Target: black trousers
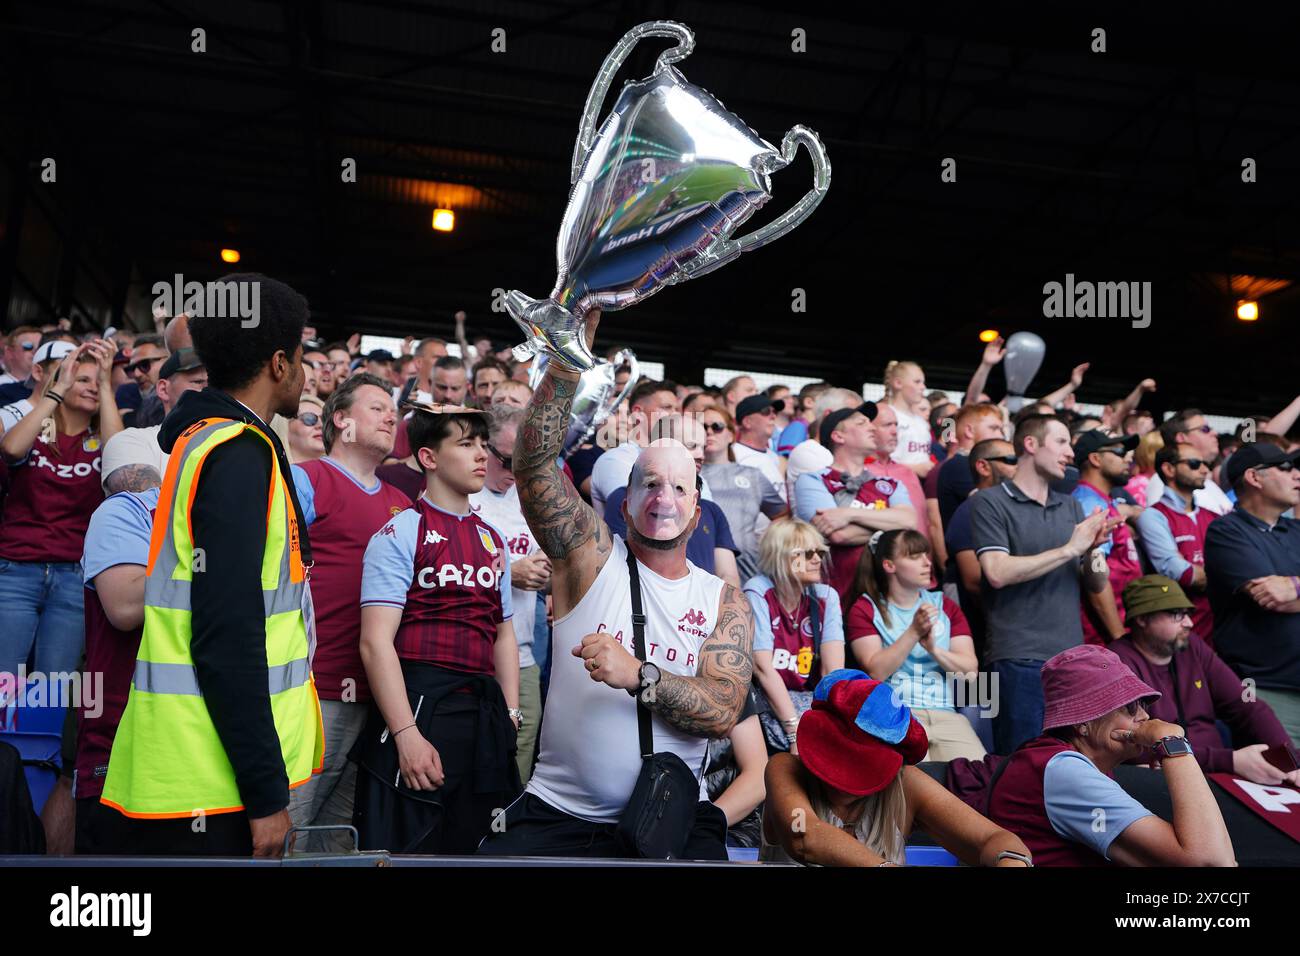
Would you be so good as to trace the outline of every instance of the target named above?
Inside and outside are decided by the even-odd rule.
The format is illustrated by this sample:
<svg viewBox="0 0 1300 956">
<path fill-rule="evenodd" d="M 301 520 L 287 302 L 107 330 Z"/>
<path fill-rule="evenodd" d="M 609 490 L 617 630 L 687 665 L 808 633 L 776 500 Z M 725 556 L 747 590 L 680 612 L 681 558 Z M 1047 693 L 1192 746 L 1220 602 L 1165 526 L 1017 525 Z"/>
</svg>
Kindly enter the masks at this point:
<svg viewBox="0 0 1300 956">
<path fill-rule="evenodd" d="M 592 823 L 572 816 L 553 807 L 531 793 L 526 792 L 506 810 L 504 820 L 496 824 L 478 849 L 480 855 L 618 858 L 625 857 L 615 837 L 616 825 Z M 703 801 L 698 804 L 695 826 L 689 838 L 683 858 L 694 860 L 727 860 L 726 840 L 727 824 L 725 814 L 711 802 Z"/>
<path fill-rule="evenodd" d="M 202 818 L 150 819 L 129 818 L 91 798 L 77 801 L 76 853 L 145 856 L 197 856 L 248 857 L 252 855 L 252 837 L 247 815 L 244 811 L 206 815 Z"/>
<path fill-rule="evenodd" d="M 479 706 L 477 697 L 453 693 L 440 701 L 434 711 L 435 719 L 429 729 L 429 742 L 437 749 L 445 775 L 444 786 L 434 791 L 412 791 L 403 784 L 395 789 L 393 780 L 381 781 L 365 767 L 359 767 L 353 819 L 363 851 L 384 849 L 397 853 L 473 854 L 491 825 L 494 817 L 518 794 L 517 770 L 509 760 L 513 786 L 499 791 L 475 792 L 474 778 Z"/>
</svg>

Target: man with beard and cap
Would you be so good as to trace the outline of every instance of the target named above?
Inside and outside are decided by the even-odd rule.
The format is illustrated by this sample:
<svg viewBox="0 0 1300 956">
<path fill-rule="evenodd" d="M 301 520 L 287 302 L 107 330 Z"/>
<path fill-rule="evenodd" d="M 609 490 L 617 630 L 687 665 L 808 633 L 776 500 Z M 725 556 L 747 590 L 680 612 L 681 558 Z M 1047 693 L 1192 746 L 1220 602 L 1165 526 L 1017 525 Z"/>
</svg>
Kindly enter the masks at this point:
<svg viewBox="0 0 1300 956">
<path fill-rule="evenodd" d="M 1194 605 L 1178 584 L 1164 575 L 1146 575 L 1129 583 L 1123 593 L 1129 633 L 1109 646 L 1142 681 L 1161 693 L 1160 699 L 1147 705 L 1150 717 L 1183 726 L 1198 762 L 1206 773 L 1222 772 L 1262 785 L 1300 784 L 1300 770 L 1283 771 L 1269 762 L 1263 753 L 1271 747 L 1288 745 L 1292 742 L 1270 706 L 1256 697 L 1242 694 L 1242 681 L 1202 640 L 1192 640 Z M 1217 725 L 1220 720 L 1231 729 L 1234 747 L 1226 746 Z"/>
<path fill-rule="evenodd" d="M 654 752 L 675 754 L 698 778 L 710 739 L 727 735 L 742 712 L 752 674 L 753 618 L 742 592 L 688 563 L 685 547 L 699 517 L 695 462 L 677 441 L 660 439 L 641 451 L 634 464 L 622 510 L 628 524 L 628 543 L 614 536 L 560 470 L 557 462 L 579 382 L 579 375 L 552 361 L 529 405 L 511 459 L 527 523 L 551 561 L 555 621 L 552 638 L 552 672 L 536 767 L 523 796 L 508 807 L 479 852 L 507 856 L 634 856 L 637 852 L 617 838 L 617 825 L 632 796 L 642 767 L 638 727 L 638 706 L 650 717 Z M 725 860 L 726 817 L 712 804 L 701 802 L 686 840 L 683 858 Z M 636 574 L 644 613 L 644 663 L 633 655 L 632 573 Z M 587 320 L 588 340 L 592 338 L 599 313 Z"/>
<path fill-rule="evenodd" d="M 1100 644 L 1118 638 L 1124 631 L 1124 616 L 1121 597 L 1127 584 L 1141 576 L 1142 572 L 1135 539 L 1118 506 L 1123 502 L 1120 493 L 1131 476 L 1134 450 L 1139 440 L 1137 436 L 1116 436 L 1095 428 L 1080 434 L 1074 442 L 1074 459 L 1080 470 L 1080 479 L 1071 494 L 1081 504 L 1084 515 L 1100 508 L 1115 525 L 1107 540 L 1099 548 L 1105 556 L 1110 587 L 1090 595 L 1081 608 L 1081 620 L 1085 643 Z"/>
</svg>

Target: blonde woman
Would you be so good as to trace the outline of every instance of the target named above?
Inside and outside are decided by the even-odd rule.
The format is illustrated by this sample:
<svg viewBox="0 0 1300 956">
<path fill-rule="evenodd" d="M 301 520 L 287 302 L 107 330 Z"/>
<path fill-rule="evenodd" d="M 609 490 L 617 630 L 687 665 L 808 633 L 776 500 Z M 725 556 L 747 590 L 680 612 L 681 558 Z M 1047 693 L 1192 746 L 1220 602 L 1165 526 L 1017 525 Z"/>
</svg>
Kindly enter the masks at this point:
<svg viewBox="0 0 1300 956">
<path fill-rule="evenodd" d="M 305 394 L 301 395 L 298 413 L 288 423 L 288 440 L 284 443 L 291 464 L 320 459 L 326 455 L 323 440 L 323 402 L 318 396 Z"/>
<path fill-rule="evenodd" d="M 811 706 L 813 689 L 823 675 L 844 667 L 844 638 L 841 610 L 836 592 L 821 582 L 823 564 L 829 552 L 823 536 L 808 522 L 787 518 L 774 521 L 760 541 L 758 561 L 760 573 L 744 584 L 744 592 L 755 615 L 754 658 L 755 679 L 767 699 L 771 711 L 760 715 L 771 748 L 797 753 L 796 729 L 800 716 Z"/>
<path fill-rule="evenodd" d="M 39 346 L 33 360 L 41 369 L 42 389 L 32 395 L 31 408 L 0 440 L 0 453 L 9 468 L 10 487 L 0 528 L 0 600 L 5 626 L 0 629 L 0 675 L 15 675 L 35 648 L 35 670 L 46 674 L 77 671 L 84 642 L 83 585 L 80 565 L 89 518 L 104 497 L 101 482 L 103 444 L 123 428 L 111 387 L 113 350 L 107 342 L 97 340 L 78 345 L 55 339 Z M 0 682 L 0 698 L 6 690 Z"/>
<path fill-rule="evenodd" d="M 1125 489 L 1129 492 L 1140 507 L 1146 507 L 1148 503 L 1146 495 L 1147 485 L 1156 471 L 1155 462 L 1156 455 L 1164 446 L 1163 435 L 1157 430 L 1152 430 L 1142 437 L 1134 453 L 1135 473 L 1125 485 Z"/>
<path fill-rule="evenodd" d="M 912 468 L 923 479 L 934 465 L 931 456 L 931 435 L 927 417 L 923 417 L 916 412 L 923 402 L 928 406 L 924 372 L 917 363 L 910 361 L 890 361 L 884 372 L 885 400 L 897 413 L 899 442 L 892 457 L 894 461 Z"/>
<path fill-rule="evenodd" d="M 799 755 L 776 754 L 769 760 L 765 777 L 767 796 L 763 826 L 763 859 L 789 860 L 807 865 L 876 867 L 905 865 L 905 839 L 918 827 L 965 864 L 988 866 L 1032 866 L 1029 850 L 1019 837 L 991 822 L 916 767 L 929 746 L 925 731 L 889 685 L 871 679 L 858 670 L 838 670 L 817 684 L 812 707 L 798 724 L 804 747 Z"/>
</svg>

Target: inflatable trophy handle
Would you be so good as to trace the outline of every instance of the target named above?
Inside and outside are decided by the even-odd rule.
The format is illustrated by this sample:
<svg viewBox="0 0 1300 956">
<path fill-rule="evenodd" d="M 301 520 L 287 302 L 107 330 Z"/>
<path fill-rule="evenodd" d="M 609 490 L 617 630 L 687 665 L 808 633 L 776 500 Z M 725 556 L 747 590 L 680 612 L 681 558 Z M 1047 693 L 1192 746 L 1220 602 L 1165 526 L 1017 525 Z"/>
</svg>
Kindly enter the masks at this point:
<svg viewBox="0 0 1300 956">
<path fill-rule="evenodd" d="M 599 128 L 598 116 L 615 75 L 638 42 L 645 37 L 663 37 L 677 40 L 677 44 L 661 53 L 656 63 L 655 74 L 686 57 L 693 51 L 695 41 L 693 32 L 683 24 L 672 21 L 652 21 L 635 26 L 621 38 L 604 60 L 586 101 L 571 166 L 571 185 L 577 182 L 582 166 L 594 144 L 596 133 Z"/>
<path fill-rule="evenodd" d="M 806 146 L 812 160 L 814 169 L 814 182 L 812 187 L 799 201 L 783 214 L 749 235 L 721 240 L 704 255 L 683 266 L 677 278 L 681 280 L 691 279 L 719 268 L 743 253 L 767 244 L 785 235 L 809 217 L 824 197 L 830 184 L 831 168 L 826 151 L 817 134 L 806 126 L 796 125 L 789 130 L 783 139 L 780 157 L 774 157 L 769 172 L 775 172 L 789 165 L 793 160 L 800 145 Z"/>
</svg>

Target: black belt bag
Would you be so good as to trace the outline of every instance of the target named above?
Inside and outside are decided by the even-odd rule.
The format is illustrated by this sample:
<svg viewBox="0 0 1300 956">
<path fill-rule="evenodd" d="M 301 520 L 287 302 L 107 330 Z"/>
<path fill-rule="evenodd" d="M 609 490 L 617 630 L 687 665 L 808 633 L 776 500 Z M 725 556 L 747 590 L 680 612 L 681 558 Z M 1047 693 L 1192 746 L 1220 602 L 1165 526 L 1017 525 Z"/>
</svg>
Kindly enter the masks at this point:
<svg viewBox="0 0 1300 956">
<path fill-rule="evenodd" d="M 617 825 L 616 838 L 623 852 L 630 856 L 657 859 L 681 858 L 695 824 L 701 786 L 692 770 L 675 753 L 654 753 L 651 713 L 638 694 L 636 701 L 642 766 L 630 799 Z M 628 558 L 631 586 L 633 633 L 633 649 L 638 660 L 645 662 L 644 617 L 639 577 L 635 558 L 629 549 Z"/>
</svg>

